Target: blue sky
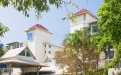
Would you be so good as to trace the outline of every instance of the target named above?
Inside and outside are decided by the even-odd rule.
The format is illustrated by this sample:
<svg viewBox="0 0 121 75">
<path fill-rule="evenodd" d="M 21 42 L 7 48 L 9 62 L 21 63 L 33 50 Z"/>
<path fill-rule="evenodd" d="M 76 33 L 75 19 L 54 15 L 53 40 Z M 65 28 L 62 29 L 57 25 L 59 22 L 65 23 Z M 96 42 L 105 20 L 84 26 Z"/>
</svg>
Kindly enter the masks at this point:
<svg viewBox="0 0 121 75">
<path fill-rule="evenodd" d="M 70 31 L 70 21 L 64 20 L 66 21 L 60 20 L 67 15 L 67 12 L 65 7 L 63 6 L 62 8 L 56 9 L 56 7 L 51 5 L 50 6 L 50 12 L 46 13 L 42 13 L 42 19 L 41 19 L 37 21 L 37 18 L 36 20 L 34 10 L 31 10 L 30 13 L 30 17 L 28 18 L 23 15 L 22 12 L 19 12 L 15 10 L 12 6 L 10 6 L 6 8 L 0 7 L 0 22 L 4 23 L 2 24 L 8 26 L 10 30 L 9 32 L 5 33 L 4 37 L 0 39 L 2 42 L 3 43 L 5 44 L 16 41 L 26 41 L 26 34 L 27 33 L 23 32 L 35 24 L 37 24 L 37 23 L 42 25 L 48 29 L 49 31 L 53 33 L 53 35 L 51 37 L 51 43 L 56 45 L 60 45 L 66 34 L 68 34 Z M 87 0 L 74 0 L 74 2 L 78 5 L 79 9 L 76 8 L 71 6 L 72 5 L 67 5 L 68 10 L 74 13 L 78 11 L 83 8 L 85 8 L 91 12 L 96 15 L 98 10 L 98 9 L 103 2 L 101 1 L 103 0 L 88 0 L 88 2 L 87 4 Z"/>
</svg>

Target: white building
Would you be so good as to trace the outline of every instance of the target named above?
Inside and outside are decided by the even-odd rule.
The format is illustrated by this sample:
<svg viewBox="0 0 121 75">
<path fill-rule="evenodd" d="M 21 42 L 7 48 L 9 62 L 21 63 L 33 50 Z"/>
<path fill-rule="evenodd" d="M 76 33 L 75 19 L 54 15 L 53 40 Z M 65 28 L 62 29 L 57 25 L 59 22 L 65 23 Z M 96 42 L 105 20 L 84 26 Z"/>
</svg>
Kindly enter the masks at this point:
<svg viewBox="0 0 121 75">
<path fill-rule="evenodd" d="M 57 64 L 55 60 L 53 60 L 53 56 L 54 57 L 56 52 L 64 48 L 62 48 L 62 47 L 51 44 L 51 42 L 50 42 L 52 33 L 47 29 L 41 25 L 39 24 L 37 24 L 31 27 L 27 30 L 25 31 L 27 35 L 26 34 L 26 39 L 28 39 L 24 42 L 14 42 L 7 44 L 6 45 L 6 49 L 9 50 L 18 48 L 22 47 L 27 46 L 29 49 L 33 54 L 37 60 L 38 62 L 49 65 L 51 67 L 45 67 L 41 68 L 40 72 L 54 72 L 56 74 L 61 74 L 62 70 L 59 69 L 60 66 Z M 90 28 L 89 29 L 89 33 L 92 34 L 96 32 L 97 32 L 97 22 L 98 18 L 89 11 L 86 9 L 84 8 L 75 13 L 77 16 L 75 20 L 76 20 L 76 23 L 71 23 L 70 26 L 70 33 L 74 33 L 75 30 L 80 30 L 86 27 Z M 105 56 L 103 52 L 100 57 L 102 58 L 100 59 L 105 59 L 106 56 Z M 100 64 L 98 65 L 102 67 L 106 65 L 104 64 Z M 113 54 L 114 56 L 114 51 Z"/>
<path fill-rule="evenodd" d="M 94 22 L 98 20 L 98 18 L 89 11 L 86 9 L 84 8 L 75 13 L 76 16 L 77 14 L 76 20 L 75 18 L 76 23 L 71 23 L 70 28 L 70 33 L 73 33 L 75 30 L 79 30 L 85 28 L 85 27 L 89 27 L 90 25 L 88 23 Z"/>
<path fill-rule="evenodd" d="M 26 37 L 27 35 L 27 40 L 24 42 L 14 42 L 7 44 L 6 45 L 6 49 L 9 50 L 18 48 L 22 47 L 27 46 L 36 58 L 36 60 L 42 64 L 45 64 L 51 66 L 50 67 L 46 67 L 47 68 L 42 68 L 42 71 L 48 71 L 48 69 L 51 71 L 56 72 L 54 73 L 58 73 L 57 68 L 55 66 L 56 62 L 57 61 L 53 60 L 53 56 L 54 57 L 56 52 L 62 49 L 62 47 L 51 44 L 50 41 L 51 39 L 50 38 L 52 34 L 53 33 L 49 32 L 49 30 L 42 26 L 43 25 L 37 24 L 31 27 L 27 30 L 25 32 L 27 33 Z M 52 68 L 51 69 L 49 68 L 52 67 L 54 67 L 52 71 Z M 51 65 L 50 64 L 51 62 Z M 59 72 L 60 74 L 60 71 Z"/>
<path fill-rule="evenodd" d="M 71 23 L 70 28 L 70 33 L 72 33 L 76 30 L 80 30 L 86 27 L 87 28 L 89 28 L 89 32 L 91 35 L 95 33 L 96 32 L 98 32 L 98 28 L 97 24 L 98 18 L 89 11 L 86 9 L 84 8 L 75 13 L 77 16 L 75 20 L 76 20 L 76 23 Z M 108 58 L 103 51 L 102 53 L 101 51 L 100 57 L 101 61 L 99 61 L 98 66 L 98 68 L 104 68 L 108 63 Z M 113 74 L 117 75 L 118 71 L 119 72 L 121 73 L 121 68 L 120 70 L 121 66 L 121 61 L 119 61 L 119 63 L 114 67 L 116 68 L 109 68 L 108 71 L 108 75 L 115 75 Z M 116 50 L 112 48 L 111 47 L 110 51 L 109 55 L 110 53 L 110 59 L 114 58 L 115 56 L 115 52 Z"/>
</svg>

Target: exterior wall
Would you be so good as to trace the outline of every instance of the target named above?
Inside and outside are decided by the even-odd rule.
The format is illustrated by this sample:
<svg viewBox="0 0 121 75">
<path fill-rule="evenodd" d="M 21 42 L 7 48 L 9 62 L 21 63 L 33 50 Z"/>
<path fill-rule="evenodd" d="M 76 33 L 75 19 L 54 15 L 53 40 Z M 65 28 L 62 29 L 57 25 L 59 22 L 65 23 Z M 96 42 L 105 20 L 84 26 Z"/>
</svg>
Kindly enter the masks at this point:
<svg viewBox="0 0 121 75">
<path fill-rule="evenodd" d="M 84 22 L 79 22 L 75 24 L 72 24 L 70 28 L 70 33 L 74 33 L 76 29 L 77 30 L 80 30 L 87 26 L 86 23 L 86 21 L 82 21 Z"/>
<path fill-rule="evenodd" d="M 40 30 L 38 29 L 36 29 L 36 33 L 35 36 L 36 34 L 35 46 L 36 50 L 35 51 L 35 56 L 38 62 L 42 63 L 43 60 L 45 56 L 44 46 L 43 43 L 48 42 L 46 43 L 50 43 L 50 38 L 51 34 Z"/>
<path fill-rule="evenodd" d="M 55 56 L 55 53 L 60 50 L 62 50 L 62 48 L 57 46 L 53 46 L 52 44 L 46 44 L 46 46 L 45 50 L 47 55 L 50 55 Z M 49 53 L 50 50 L 51 53 Z M 50 46 L 52 47 L 49 47 Z"/>
<path fill-rule="evenodd" d="M 85 27 L 89 27 L 89 25 L 87 23 L 95 21 L 97 21 L 97 19 L 89 14 L 87 13 L 82 13 L 84 14 L 80 14 L 80 15 L 75 18 L 77 19 L 75 19 L 77 23 L 73 24 L 75 23 L 71 23 L 70 29 L 70 33 L 72 33 L 76 31 L 74 30 L 79 30 L 85 28 Z M 85 14 L 85 18 L 84 16 Z"/>
<path fill-rule="evenodd" d="M 97 19 L 89 14 L 87 12 L 86 14 L 86 23 L 93 22 L 93 21 L 97 21 Z"/>
<path fill-rule="evenodd" d="M 118 75 L 116 74 L 120 72 L 121 74 L 121 68 L 109 68 L 108 71 L 108 75 Z"/>
<path fill-rule="evenodd" d="M 36 48 L 35 46 L 36 34 L 36 30 L 32 30 L 28 32 L 27 31 L 27 36 L 29 33 L 33 33 L 33 37 L 32 38 L 34 39 L 30 40 L 27 40 L 28 48 L 30 49 L 34 56 L 35 56 L 35 52 Z"/>
<path fill-rule="evenodd" d="M 77 23 L 84 21 L 83 19 L 83 15 L 79 15 L 79 16 L 75 18 L 77 19 L 75 19 Z"/>
</svg>

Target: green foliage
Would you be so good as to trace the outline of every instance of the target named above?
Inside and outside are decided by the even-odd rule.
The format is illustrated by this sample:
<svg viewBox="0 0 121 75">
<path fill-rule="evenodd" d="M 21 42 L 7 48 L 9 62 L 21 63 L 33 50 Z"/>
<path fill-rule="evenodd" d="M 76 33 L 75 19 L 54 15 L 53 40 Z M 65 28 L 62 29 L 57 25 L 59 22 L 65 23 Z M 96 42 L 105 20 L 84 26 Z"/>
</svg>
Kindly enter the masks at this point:
<svg viewBox="0 0 121 75">
<path fill-rule="evenodd" d="M 0 0 L 0 6 L 7 7 L 10 5 L 12 5 L 17 11 L 22 12 L 23 12 L 23 13 L 26 17 L 30 17 L 29 16 L 28 12 L 32 9 L 34 9 L 36 14 L 36 18 L 39 19 L 41 17 L 41 13 L 43 12 L 47 12 L 51 10 L 50 9 L 49 5 L 55 5 L 55 7 L 59 8 L 63 5 L 61 4 L 72 4 L 72 6 L 76 6 L 78 9 L 78 6 L 72 2 L 74 1 L 72 0 L 71 0 L 68 2 L 66 2 L 62 0 Z"/>
<path fill-rule="evenodd" d="M 2 23 L 0 23 L 0 37 L 4 37 L 3 34 L 8 31 L 9 31 L 9 28 L 5 26 L 2 25 Z"/>
<path fill-rule="evenodd" d="M 68 65 L 67 72 L 64 71 L 63 74 L 70 74 L 75 75 L 73 74 L 82 72 L 84 75 L 87 71 L 88 72 L 89 69 L 94 69 L 99 68 L 95 66 L 98 65 L 99 55 L 98 51 L 97 53 L 97 48 L 93 43 L 93 41 L 91 41 L 91 35 L 88 35 L 88 29 L 84 28 L 86 29 L 81 30 L 77 30 L 73 33 L 68 34 L 63 41 L 64 48 L 65 49 L 57 53 L 54 59 L 57 60 L 59 60 L 61 65 L 60 69 L 61 68 L 64 69 L 66 65 L 67 67 Z M 87 61 L 86 59 L 87 57 Z"/>
<path fill-rule="evenodd" d="M 7 7 L 8 5 L 12 5 L 14 8 L 20 12 L 23 12 L 24 15 L 28 17 L 29 17 L 28 11 L 29 11 L 33 8 L 34 9 L 36 14 L 36 17 L 38 20 L 42 12 L 47 12 L 51 9 L 49 9 L 49 5 L 54 5 L 58 8 L 61 7 L 62 3 L 62 0 L 0 0 L 0 5 L 4 7 Z"/>
<path fill-rule="evenodd" d="M 121 10 L 121 0 L 104 0 L 104 2 L 100 8 L 99 9 L 98 14 L 100 18 L 98 21 L 98 25 L 100 29 L 98 35 L 99 33 L 99 35 L 95 37 L 98 48 L 98 51 L 102 51 L 103 50 L 104 52 L 106 45 L 110 45 L 113 46 L 114 50 L 115 48 L 116 50 L 115 58 L 106 66 L 104 71 L 104 75 L 107 75 L 108 69 L 109 68 L 116 65 L 119 61 L 119 58 L 121 58 L 121 53 L 120 55 L 121 51 L 121 12 L 120 14 Z"/>
</svg>

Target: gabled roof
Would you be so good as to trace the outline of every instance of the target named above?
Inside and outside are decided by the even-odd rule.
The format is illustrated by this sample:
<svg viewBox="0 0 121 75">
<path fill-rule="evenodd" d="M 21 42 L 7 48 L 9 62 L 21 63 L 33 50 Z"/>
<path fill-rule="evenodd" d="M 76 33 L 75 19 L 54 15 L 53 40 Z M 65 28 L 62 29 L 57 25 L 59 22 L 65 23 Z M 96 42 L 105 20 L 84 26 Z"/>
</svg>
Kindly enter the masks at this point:
<svg viewBox="0 0 121 75">
<path fill-rule="evenodd" d="M 33 29 L 38 28 L 48 31 L 50 31 L 43 26 L 39 24 L 35 24 L 35 25 L 29 28 L 29 29 Z"/>
<path fill-rule="evenodd" d="M 86 12 L 86 11 L 90 12 L 86 9 L 84 8 L 75 13 L 76 15 L 82 13 Z"/>
<path fill-rule="evenodd" d="M 75 13 L 75 15 L 79 15 L 83 13 L 87 13 L 96 18 L 97 20 L 98 18 L 88 10 L 84 8 Z"/>
<path fill-rule="evenodd" d="M 28 47 L 25 46 L 25 47 L 18 48 L 9 50 L 1 57 L 2 59 L 6 58 L 17 57 L 15 56 L 19 55 L 19 52 L 20 54 L 23 50 L 28 49 L 30 53 L 31 53 L 34 58 L 35 59 L 36 59 L 34 55 L 32 53 L 28 48 Z"/>
</svg>

